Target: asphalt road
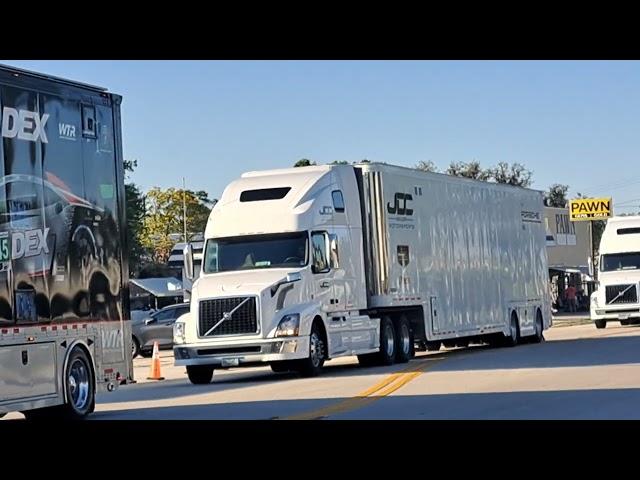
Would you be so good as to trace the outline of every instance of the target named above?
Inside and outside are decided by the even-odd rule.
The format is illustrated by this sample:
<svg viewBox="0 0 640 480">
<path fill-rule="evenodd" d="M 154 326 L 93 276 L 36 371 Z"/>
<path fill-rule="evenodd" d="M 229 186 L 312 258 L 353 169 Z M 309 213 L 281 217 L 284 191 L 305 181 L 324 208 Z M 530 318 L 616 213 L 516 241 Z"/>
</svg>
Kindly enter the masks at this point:
<svg viewBox="0 0 640 480">
<path fill-rule="evenodd" d="M 474 347 L 444 350 L 437 353 L 420 353 L 409 364 L 369 368 L 358 367 L 356 359 L 339 359 L 328 363 L 322 376 L 310 379 L 300 378 L 293 374 L 273 374 L 269 367 L 216 371 L 212 384 L 196 386 L 189 383 L 184 368 L 174 367 L 171 352 L 162 352 L 162 374 L 167 378 L 162 381 L 147 381 L 150 359 L 134 359 L 137 384 L 123 387 L 113 393 L 99 395 L 94 420 L 131 419 L 486 419 L 639 419 L 640 412 L 640 327 L 609 324 L 606 330 L 597 330 L 592 324 L 555 327 L 545 333 L 547 341 L 541 344 L 526 344 L 511 348 Z"/>
</svg>

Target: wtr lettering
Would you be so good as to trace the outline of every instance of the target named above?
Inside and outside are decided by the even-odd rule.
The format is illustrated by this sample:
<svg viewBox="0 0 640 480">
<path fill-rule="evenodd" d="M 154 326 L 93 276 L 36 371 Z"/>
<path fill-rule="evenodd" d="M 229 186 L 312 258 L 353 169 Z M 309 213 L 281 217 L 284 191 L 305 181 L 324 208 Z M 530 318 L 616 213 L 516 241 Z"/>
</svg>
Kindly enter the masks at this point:
<svg viewBox="0 0 640 480">
<path fill-rule="evenodd" d="M 407 215 L 408 216 L 413 214 L 413 209 L 407 208 L 407 202 L 412 200 L 412 195 L 407 193 L 403 193 L 397 192 L 394 196 L 394 202 L 393 207 L 389 202 L 387 205 L 387 210 L 389 214 Z"/>
<path fill-rule="evenodd" d="M 70 124 L 58 123 L 59 129 L 59 135 L 66 138 L 73 139 L 76 137 L 75 126 Z"/>
<path fill-rule="evenodd" d="M 29 141 L 36 141 L 39 139 L 44 143 L 49 143 L 44 129 L 50 114 L 44 114 L 41 116 L 36 112 L 25 110 L 19 110 L 9 107 L 4 107 L 2 111 L 2 125 L 1 123 L 2 136 L 6 138 L 16 138 Z"/>
<path fill-rule="evenodd" d="M 120 329 L 116 330 L 110 330 L 108 331 L 102 330 L 101 334 L 102 340 L 102 345 L 103 349 L 112 350 L 117 349 L 121 349 L 123 345 L 122 335 Z"/>
</svg>

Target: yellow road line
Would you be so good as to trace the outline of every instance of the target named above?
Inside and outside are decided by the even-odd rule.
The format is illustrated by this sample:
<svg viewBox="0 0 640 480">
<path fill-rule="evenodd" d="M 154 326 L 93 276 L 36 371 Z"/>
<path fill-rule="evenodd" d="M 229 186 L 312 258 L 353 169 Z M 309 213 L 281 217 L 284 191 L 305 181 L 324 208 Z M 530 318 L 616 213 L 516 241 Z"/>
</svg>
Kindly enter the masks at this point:
<svg viewBox="0 0 640 480">
<path fill-rule="evenodd" d="M 433 357 L 415 363 L 405 370 L 391 374 L 369 388 L 360 393 L 354 397 L 341 401 L 335 404 L 320 408 L 310 412 L 284 417 L 285 420 L 307 420 L 324 418 L 329 416 L 354 410 L 361 408 L 385 397 L 401 388 L 405 385 L 419 376 L 431 365 L 442 359 Z"/>
</svg>

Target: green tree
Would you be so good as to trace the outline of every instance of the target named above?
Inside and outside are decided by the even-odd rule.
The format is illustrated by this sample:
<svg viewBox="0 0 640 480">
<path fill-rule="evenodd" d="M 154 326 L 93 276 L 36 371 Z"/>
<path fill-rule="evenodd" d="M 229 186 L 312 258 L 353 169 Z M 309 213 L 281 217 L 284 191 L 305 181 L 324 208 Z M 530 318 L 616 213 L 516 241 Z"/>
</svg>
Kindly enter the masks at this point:
<svg viewBox="0 0 640 480">
<path fill-rule="evenodd" d="M 438 172 L 438 169 L 434 162 L 430 161 L 420 161 L 414 168 L 421 171 L 430 172 Z"/>
<path fill-rule="evenodd" d="M 342 161 L 336 160 L 332 162 L 331 161 L 330 165 L 347 165 L 350 163 L 346 161 Z"/>
<path fill-rule="evenodd" d="M 532 182 L 532 177 L 533 173 L 525 168 L 524 166 L 518 163 L 509 164 L 506 162 L 499 162 L 497 166 L 490 169 L 490 177 L 497 183 L 507 184 L 516 186 L 525 187 L 525 188 L 530 186 Z"/>
<path fill-rule="evenodd" d="M 141 242 L 141 236 L 143 228 L 144 210 L 144 198 L 139 188 L 132 182 L 128 181 L 138 164 L 137 160 L 124 160 L 125 180 L 126 212 L 126 233 L 129 249 L 128 256 L 130 273 L 135 276 L 143 263 L 145 255 L 145 250 Z"/>
<path fill-rule="evenodd" d="M 190 190 L 171 188 L 165 190 L 155 187 L 146 194 L 146 213 L 141 241 L 143 246 L 150 252 L 152 261 L 162 263 L 167 261 L 171 250 L 175 242 L 169 237 L 170 234 L 183 233 L 183 224 L 184 220 L 183 199 L 186 206 L 186 221 L 187 239 L 195 234 L 204 232 L 211 208 L 217 200 L 210 200 L 206 192 L 202 191 L 194 192 Z"/>
<path fill-rule="evenodd" d="M 463 162 L 452 162 L 444 173 L 449 175 L 468 178 L 477 180 L 486 181 L 491 178 L 491 169 L 486 170 L 482 168 L 479 162 L 475 161 L 472 161 L 467 163 Z"/>
<path fill-rule="evenodd" d="M 316 163 L 311 161 L 311 160 L 304 158 L 303 158 L 299 160 L 294 164 L 294 167 L 300 167 L 311 166 L 316 165 Z"/>
<path fill-rule="evenodd" d="M 545 194 L 545 205 L 550 207 L 563 208 L 567 207 L 568 203 L 567 194 L 569 189 L 569 185 L 559 184 L 553 184 Z"/>
</svg>

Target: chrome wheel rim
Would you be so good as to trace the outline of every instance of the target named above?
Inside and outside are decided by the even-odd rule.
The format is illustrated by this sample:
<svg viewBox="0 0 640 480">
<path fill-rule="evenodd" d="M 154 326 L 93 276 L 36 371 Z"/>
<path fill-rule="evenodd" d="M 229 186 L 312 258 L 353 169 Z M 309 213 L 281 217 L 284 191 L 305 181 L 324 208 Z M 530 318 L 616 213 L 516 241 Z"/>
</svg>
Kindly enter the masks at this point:
<svg viewBox="0 0 640 480">
<path fill-rule="evenodd" d="M 388 323 L 385 328 L 385 335 L 386 339 L 385 343 L 386 347 L 386 352 L 389 357 L 393 356 L 395 348 L 393 334 L 393 330 L 392 328 Z"/>
<path fill-rule="evenodd" d="M 89 402 L 90 376 L 87 366 L 84 361 L 79 358 L 74 360 L 69 369 L 67 380 L 69 387 L 69 395 L 70 403 L 78 410 L 82 410 L 86 408 Z"/>
<path fill-rule="evenodd" d="M 408 326 L 404 323 L 401 328 L 401 336 L 402 342 L 401 347 L 404 354 L 407 355 L 410 353 L 410 334 Z"/>
</svg>

